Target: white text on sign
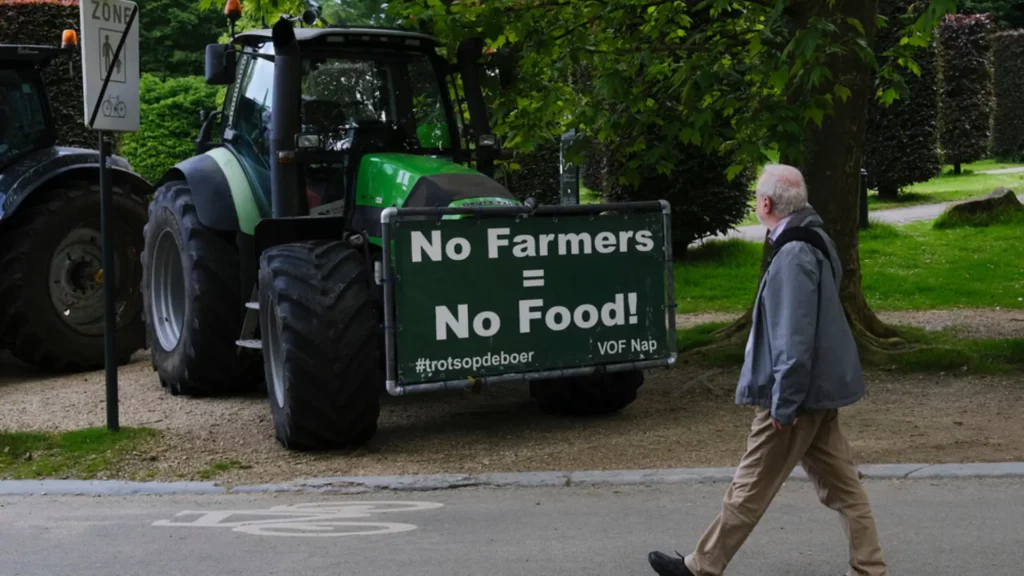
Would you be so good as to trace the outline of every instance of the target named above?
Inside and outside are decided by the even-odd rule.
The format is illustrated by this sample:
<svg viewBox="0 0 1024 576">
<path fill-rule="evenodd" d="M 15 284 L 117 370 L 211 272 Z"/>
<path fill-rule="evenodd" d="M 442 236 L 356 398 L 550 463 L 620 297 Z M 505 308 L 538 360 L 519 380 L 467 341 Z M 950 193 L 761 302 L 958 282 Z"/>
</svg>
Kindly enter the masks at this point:
<svg viewBox="0 0 1024 576">
<path fill-rule="evenodd" d="M 639 319 L 637 312 L 637 294 L 632 292 L 627 294 L 617 293 L 612 301 L 601 304 L 582 304 L 571 310 L 564 306 L 546 307 L 543 299 L 521 299 L 518 304 L 518 329 L 520 334 L 530 333 L 540 324 L 552 331 L 562 331 L 572 326 L 586 330 L 599 326 L 610 327 L 638 324 Z M 470 315 L 469 305 L 459 304 L 453 312 L 448 306 L 440 305 L 435 307 L 435 336 L 438 341 L 447 340 L 450 333 L 459 339 L 470 338 L 470 330 L 478 337 L 491 337 L 496 335 L 502 327 L 502 318 L 494 311 L 483 311 Z"/>
<path fill-rule="evenodd" d="M 520 234 L 510 238 L 511 232 L 509 228 L 492 228 L 487 231 L 487 257 L 492 260 L 510 254 L 516 258 L 577 255 L 625 253 L 632 251 L 649 252 L 654 249 L 653 234 L 650 230 L 589 233 Z M 457 236 L 445 239 L 441 230 L 432 230 L 429 236 L 420 231 L 411 231 L 411 259 L 415 264 L 427 260 L 437 262 L 446 257 L 450 260 L 459 261 L 467 259 L 472 253 L 472 245 L 466 238 Z"/>
</svg>

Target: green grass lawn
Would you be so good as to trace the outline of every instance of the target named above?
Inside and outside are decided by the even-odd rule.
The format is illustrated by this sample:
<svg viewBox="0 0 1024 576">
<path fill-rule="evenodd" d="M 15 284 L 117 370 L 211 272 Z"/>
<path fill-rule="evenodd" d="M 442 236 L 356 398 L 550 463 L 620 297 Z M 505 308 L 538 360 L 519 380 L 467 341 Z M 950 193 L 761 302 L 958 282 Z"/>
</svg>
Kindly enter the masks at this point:
<svg viewBox="0 0 1024 576">
<path fill-rule="evenodd" d="M 110 432 L 103 428 L 91 428 L 60 433 L 40 432 L 0 432 L 0 479 L 67 478 L 92 479 L 106 473 L 116 473 L 119 466 L 157 435 L 154 430 L 142 428 L 123 428 L 117 432 Z"/>
<path fill-rule="evenodd" d="M 1024 308 L 1024 218 L 986 228 L 959 228 L 936 230 L 929 221 L 897 226 L 874 225 L 862 233 L 860 246 L 864 293 L 870 305 L 879 310 L 941 309 L 959 307 L 983 307 Z M 708 311 L 741 312 L 749 307 L 756 292 L 762 248 L 761 244 L 731 240 L 710 243 L 690 251 L 685 262 L 677 263 L 675 273 L 678 313 L 690 313 Z"/>
</svg>

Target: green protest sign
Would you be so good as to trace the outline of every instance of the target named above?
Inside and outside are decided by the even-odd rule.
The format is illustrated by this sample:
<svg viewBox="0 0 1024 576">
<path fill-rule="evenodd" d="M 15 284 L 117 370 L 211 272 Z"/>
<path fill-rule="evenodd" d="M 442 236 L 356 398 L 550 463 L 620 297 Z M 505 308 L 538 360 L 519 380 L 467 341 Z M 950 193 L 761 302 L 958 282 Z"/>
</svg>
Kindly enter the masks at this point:
<svg viewBox="0 0 1024 576">
<path fill-rule="evenodd" d="M 392 223 L 394 278 L 395 363 L 399 385 L 458 380 L 503 374 L 545 371 L 667 359 L 673 354 L 667 291 L 665 219 L 660 211 L 643 213 L 563 214 L 453 219 L 401 220 Z"/>
</svg>

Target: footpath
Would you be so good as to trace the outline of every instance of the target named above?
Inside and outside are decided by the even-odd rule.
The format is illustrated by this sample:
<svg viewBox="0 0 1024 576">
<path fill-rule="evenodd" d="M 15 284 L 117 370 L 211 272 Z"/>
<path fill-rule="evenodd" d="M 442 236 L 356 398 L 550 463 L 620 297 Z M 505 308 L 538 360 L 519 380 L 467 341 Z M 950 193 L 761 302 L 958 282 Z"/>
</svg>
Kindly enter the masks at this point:
<svg viewBox="0 0 1024 576">
<path fill-rule="evenodd" d="M 897 225 L 920 221 L 934 220 L 940 215 L 951 205 L 958 202 L 940 203 L 914 206 L 869 212 L 869 221 Z M 707 240 L 738 239 L 753 242 L 763 242 L 768 230 L 762 225 L 750 225 L 736 228 L 723 235 L 717 235 Z M 1006 170 L 1022 172 L 1024 169 L 1011 168 Z M 1024 203 L 1024 193 L 1017 196 Z"/>
</svg>

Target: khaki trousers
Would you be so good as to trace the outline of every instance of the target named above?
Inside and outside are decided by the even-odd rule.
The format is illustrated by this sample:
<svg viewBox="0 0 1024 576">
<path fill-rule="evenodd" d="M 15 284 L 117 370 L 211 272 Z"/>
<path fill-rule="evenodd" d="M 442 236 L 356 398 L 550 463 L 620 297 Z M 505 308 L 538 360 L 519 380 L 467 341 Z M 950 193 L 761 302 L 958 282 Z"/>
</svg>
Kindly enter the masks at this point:
<svg viewBox="0 0 1024 576">
<path fill-rule="evenodd" d="M 820 501 L 839 514 L 849 545 L 850 576 L 888 576 L 868 498 L 859 479 L 849 446 L 839 427 L 837 410 L 809 411 L 800 413 L 794 426 L 782 431 L 774 429 L 769 410 L 757 409 L 748 440 L 747 450 L 724 497 L 721 511 L 700 540 L 694 552 L 685 558 L 686 566 L 697 576 L 720 576 L 763 515 L 780 488 L 799 461 L 816 488 Z"/>
</svg>

